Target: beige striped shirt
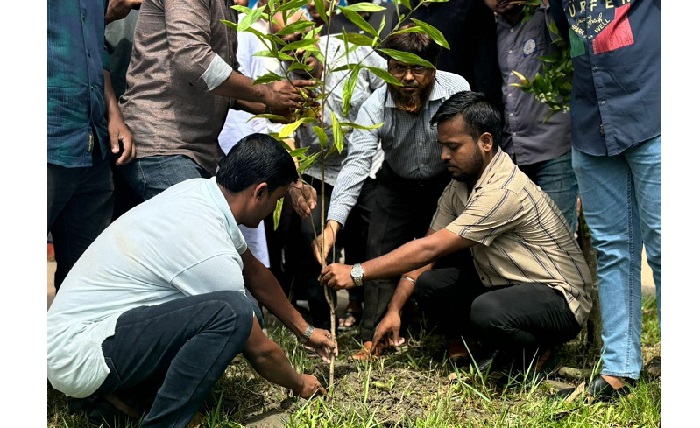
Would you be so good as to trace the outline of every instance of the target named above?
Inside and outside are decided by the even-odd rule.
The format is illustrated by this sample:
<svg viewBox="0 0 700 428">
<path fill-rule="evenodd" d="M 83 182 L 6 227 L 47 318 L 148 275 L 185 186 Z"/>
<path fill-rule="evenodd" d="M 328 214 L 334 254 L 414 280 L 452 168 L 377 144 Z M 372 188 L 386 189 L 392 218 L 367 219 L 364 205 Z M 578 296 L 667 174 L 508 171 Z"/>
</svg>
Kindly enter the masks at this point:
<svg viewBox="0 0 700 428">
<path fill-rule="evenodd" d="M 522 172 L 514 165 L 510 157 L 500 149 L 487 167 L 471 193 L 465 183 L 452 180 L 441 196 L 431 226 L 433 230 L 445 229 L 477 243 L 471 249 L 476 269 L 485 287 L 513 284 L 532 283 L 543 283 L 561 292 L 579 323 L 583 325 L 589 314 L 592 305 L 591 296 L 593 281 L 587 264 L 580 249 L 568 229 L 566 220 L 551 199 Z"/>
</svg>

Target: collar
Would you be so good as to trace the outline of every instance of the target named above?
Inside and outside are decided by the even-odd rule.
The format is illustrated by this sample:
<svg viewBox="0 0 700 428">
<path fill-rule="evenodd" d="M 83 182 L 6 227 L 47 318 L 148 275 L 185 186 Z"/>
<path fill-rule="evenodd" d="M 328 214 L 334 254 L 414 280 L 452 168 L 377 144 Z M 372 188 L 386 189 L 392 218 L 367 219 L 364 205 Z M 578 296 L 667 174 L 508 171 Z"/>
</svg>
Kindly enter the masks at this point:
<svg viewBox="0 0 700 428">
<path fill-rule="evenodd" d="M 216 181 L 216 176 L 207 179 L 206 187 L 212 199 L 226 220 L 226 224 L 229 234 L 238 227 L 236 220 L 227 201 L 226 200 L 222 191 L 219 187 Z"/>
<path fill-rule="evenodd" d="M 497 152 L 491 160 L 480 177 L 477 181 L 474 187 L 474 191 L 477 191 L 491 180 L 494 176 L 510 158 L 503 150 L 499 148 Z"/>
<path fill-rule="evenodd" d="M 465 207 L 471 195 L 479 191 L 480 188 L 484 187 L 503 166 L 506 162 L 510 161 L 510 157 L 505 152 L 499 148 L 497 153 L 494 156 L 491 161 L 477 181 L 473 189 L 470 191 L 466 183 L 455 180 L 453 180 L 454 184 L 457 188 L 456 192 L 459 199 Z"/>
</svg>

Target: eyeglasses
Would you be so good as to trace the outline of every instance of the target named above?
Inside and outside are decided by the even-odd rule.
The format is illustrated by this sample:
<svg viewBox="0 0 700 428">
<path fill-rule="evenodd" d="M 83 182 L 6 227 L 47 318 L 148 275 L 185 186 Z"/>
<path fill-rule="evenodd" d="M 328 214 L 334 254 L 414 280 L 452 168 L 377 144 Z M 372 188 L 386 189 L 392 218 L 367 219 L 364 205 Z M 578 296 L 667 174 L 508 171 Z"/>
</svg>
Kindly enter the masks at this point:
<svg viewBox="0 0 700 428">
<path fill-rule="evenodd" d="M 401 64 L 389 64 L 388 70 L 392 75 L 398 78 L 405 76 L 409 69 L 414 76 L 420 76 L 426 73 L 430 68 L 428 67 L 417 65 L 412 65 L 412 66 Z"/>
</svg>

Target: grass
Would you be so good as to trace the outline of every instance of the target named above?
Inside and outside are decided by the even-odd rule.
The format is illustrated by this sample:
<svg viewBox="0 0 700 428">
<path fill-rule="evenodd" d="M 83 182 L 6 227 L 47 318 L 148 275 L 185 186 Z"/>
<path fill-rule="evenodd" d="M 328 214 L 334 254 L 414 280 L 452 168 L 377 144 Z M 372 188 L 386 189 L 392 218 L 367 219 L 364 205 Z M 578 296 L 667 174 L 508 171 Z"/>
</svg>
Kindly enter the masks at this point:
<svg viewBox="0 0 700 428">
<path fill-rule="evenodd" d="M 544 379 L 522 383 L 501 375 L 481 373 L 473 368 L 457 369 L 445 358 L 446 341 L 439 336 L 422 331 L 407 339 L 407 345 L 398 352 L 370 362 L 351 362 L 347 357 L 359 348 L 355 331 L 339 334 L 339 357 L 336 363 L 336 383 L 330 396 L 308 400 L 290 396 L 289 392 L 264 380 L 256 374 L 241 356 L 236 358 L 217 385 L 220 400 L 201 416 L 200 427 L 332 427 L 336 428 L 377 427 L 538 427 L 660 427 L 661 391 L 660 378 L 654 378 L 644 373 L 631 394 L 612 404 L 587 401 L 583 395 L 569 403 L 552 396 L 565 383 L 575 386 L 584 380 L 561 376 L 558 371 Z M 306 350 L 282 327 L 271 321 L 267 333 L 285 349 L 295 369 L 314 374 L 327 383 L 327 366 Z M 81 428 L 90 426 L 85 415 L 69 413 L 66 396 L 49 389 L 47 427 Z M 660 330 L 653 298 L 645 298 L 643 302 L 643 323 L 642 342 L 644 363 L 660 355 Z M 584 349 L 579 341 L 572 341 L 557 352 L 557 362 L 564 366 L 595 371 L 598 359 L 595 354 Z"/>
</svg>

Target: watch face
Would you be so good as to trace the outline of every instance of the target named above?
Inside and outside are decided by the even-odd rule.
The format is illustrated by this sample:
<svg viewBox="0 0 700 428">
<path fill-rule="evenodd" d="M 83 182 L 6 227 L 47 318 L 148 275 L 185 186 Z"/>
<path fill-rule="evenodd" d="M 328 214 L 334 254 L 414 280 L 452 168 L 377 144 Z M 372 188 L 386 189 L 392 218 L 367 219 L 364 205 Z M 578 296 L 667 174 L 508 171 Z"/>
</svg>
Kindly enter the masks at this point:
<svg viewBox="0 0 700 428">
<path fill-rule="evenodd" d="M 359 277 L 363 274 L 362 269 L 360 265 L 356 265 L 352 267 L 351 272 L 351 276 L 355 277 Z"/>
<path fill-rule="evenodd" d="M 362 281 L 364 272 L 361 266 L 362 265 L 357 264 L 352 267 L 352 268 L 350 272 L 351 276 L 354 280 L 355 284 L 359 286 L 362 285 Z"/>
</svg>

